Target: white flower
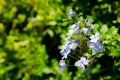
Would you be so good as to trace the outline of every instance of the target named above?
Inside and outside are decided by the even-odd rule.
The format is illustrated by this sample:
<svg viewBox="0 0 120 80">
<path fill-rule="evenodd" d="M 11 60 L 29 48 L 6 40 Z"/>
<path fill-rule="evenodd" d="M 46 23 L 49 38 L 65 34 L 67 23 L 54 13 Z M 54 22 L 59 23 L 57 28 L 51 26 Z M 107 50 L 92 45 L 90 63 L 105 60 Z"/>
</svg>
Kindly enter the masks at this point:
<svg viewBox="0 0 120 80">
<path fill-rule="evenodd" d="M 75 66 L 80 66 L 81 70 L 84 70 L 85 69 L 85 65 L 88 65 L 89 61 L 89 59 L 88 61 L 85 57 L 81 57 L 81 59 L 79 61 L 75 62 Z"/>
<path fill-rule="evenodd" d="M 83 28 L 82 31 L 82 33 L 87 35 L 88 33 L 88 29 L 87 28 Z"/>
<path fill-rule="evenodd" d="M 90 42 L 96 43 L 101 37 L 98 31 L 95 35 L 91 35 L 90 38 Z"/>
<path fill-rule="evenodd" d="M 62 68 L 66 67 L 66 64 L 64 60 L 60 60 L 60 67 Z"/>
</svg>

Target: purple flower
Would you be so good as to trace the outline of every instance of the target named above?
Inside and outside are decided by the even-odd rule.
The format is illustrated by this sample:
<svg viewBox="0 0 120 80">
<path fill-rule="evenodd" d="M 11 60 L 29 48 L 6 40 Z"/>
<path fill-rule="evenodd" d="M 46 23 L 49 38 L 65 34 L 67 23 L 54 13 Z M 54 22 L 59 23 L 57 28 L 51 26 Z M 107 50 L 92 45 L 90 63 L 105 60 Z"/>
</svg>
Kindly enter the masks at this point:
<svg viewBox="0 0 120 80">
<path fill-rule="evenodd" d="M 75 66 L 80 66 L 80 69 L 83 70 L 85 69 L 85 65 L 89 65 L 87 64 L 91 61 L 89 59 L 88 61 L 85 57 L 81 57 L 81 59 L 76 62 L 75 61 Z"/>
<path fill-rule="evenodd" d="M 71 9 L 68 15 L 69 18 L 75 16 L 75 14 L 73 10 Z"/>
</svg>

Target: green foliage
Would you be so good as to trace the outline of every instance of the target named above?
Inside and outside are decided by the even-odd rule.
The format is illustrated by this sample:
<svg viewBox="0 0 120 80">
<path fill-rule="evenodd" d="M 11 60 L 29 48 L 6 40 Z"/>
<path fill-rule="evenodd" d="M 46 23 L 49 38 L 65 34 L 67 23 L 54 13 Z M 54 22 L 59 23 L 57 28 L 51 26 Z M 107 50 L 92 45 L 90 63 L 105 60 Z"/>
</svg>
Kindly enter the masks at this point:
<svg viewBox="0 0 120 80">
<path fill-rule="evenodd" d="M 120 36 L 118 32 L 119 32 L 120 19 L 120 2 L 117 0 L 110 1 L 106 0 L 95 0 L 97 1 L 89 0 L 0 0 L 0 80 L 110 80 L 108 79 L 116 80 L 120 79 L 119 72 L 120 74 Z M 61 57 L 58 47 L 63 41 L 63 39 L 69 26 L 73 24 L 73 21 L 69 20 L 66 20 L 68 12 L 72 8 L 75 10 L 78 15 L 83 16 L 80 18 L 84 18 L 87 17 L 91 19 L 93 23 L 98 23 L 94 25 L 97 32 L 99 30 L 102 36 L 102 41 L 104 45 L 105 50 L 103 54 L 99 54 L 95 60 L 91 62 L 91 63 L 86 70 L 82 71 L 78 69 L 72 69 L 75 67 L 70 67 L 63 69 L 63 70 L 59 68 L 59 61 Z M 86 74 L 86 73 L 89 69 L 91 70 L 91 74 Z"/>
</svg>

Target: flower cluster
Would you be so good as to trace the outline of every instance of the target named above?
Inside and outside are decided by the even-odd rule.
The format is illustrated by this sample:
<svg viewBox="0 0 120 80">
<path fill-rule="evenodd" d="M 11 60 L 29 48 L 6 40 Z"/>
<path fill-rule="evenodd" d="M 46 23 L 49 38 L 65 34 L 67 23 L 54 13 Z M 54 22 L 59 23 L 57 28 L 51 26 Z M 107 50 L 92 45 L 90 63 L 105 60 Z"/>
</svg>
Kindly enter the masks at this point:
<svg viewBox="0 0 120 80">
<path fill-rule="evenodd" d="M 67 35 L 69 36 L 65 39 L 65 41 L 63 45 L 62 44 L 61 50 L 60 52 L 62 56 L 62 60 L 60 60 L 60 67 L 63 68 L 67 66 L 69 66 L 65 61 L 68 57 L 68 56 L 77 60 L 73 65 L 74 66 L 79 66 L 81 70 L 84 70 L 87 65 L 91 61 L 86 58 L 88 56 L 84 57 L 84 55 L 82 56 L 79 55 L 79 53 L 82 54 L 84 53 L 83 50 L 84 49 L 82 44 L 80 43 L 87 44 L 85 47 L 89 46 L 87 47 L 90 47 L 86 49 L 91 50 L 92 48 L 92 51 L 98 52 L 102 52 L 103 50 L 103 46 L 101 42 L 100 43 L 100 39 L 103 37 L 101 37 L 99 32 L 96 32 L 95 34 L 94 29 L 94 25 L 92 24 L 91 23 L 89 19 L 84 19 L 86 20 L 81 20 L 77 21 L 72 25 L 71 25 Z M 75 16 L 76 16 L 73 10 L 71 9 L 68 15 L 69 18 L 71 18 Z M 72 50 L 73 52 L 74 50 L 74 52 L 79 58 L 79 59 L 70 54 Z M 83 26 L 85 27 L 80 26 L 80 25 L 83 21 L 85 25 Z M 83 39 L 84 37 L 85 39 L 85 40 Z"/>
</svg>

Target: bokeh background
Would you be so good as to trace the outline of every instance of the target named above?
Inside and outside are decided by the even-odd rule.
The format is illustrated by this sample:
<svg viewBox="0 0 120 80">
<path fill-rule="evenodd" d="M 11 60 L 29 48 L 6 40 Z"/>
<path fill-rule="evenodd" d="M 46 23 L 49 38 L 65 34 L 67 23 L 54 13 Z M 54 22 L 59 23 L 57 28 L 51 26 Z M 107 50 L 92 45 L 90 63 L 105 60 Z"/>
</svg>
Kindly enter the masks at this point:
<svg viewBox="0 0 120 80">
<path fill-rule="evenodd" d="M 120 35 L 119 37 L 120 29 L 120 0 L 0 0 L 0 80 L 120 80 Z M 103 37 L 103 39 L 105 51 L 102 56 L 96 58 L 95 61 L 90 64 L 87 69 L 82 71 L 78 69 L 75 67 L 67 67 L 63 70 L 59 68 L 59 62 L 61 58 L 59 47 L 63 42 L 63 39 L 66 34 L 68 27 L 71 23 L 71 22 L 64 20 L 64 19 L 68 18 L 68 14 L 71 8 L 76 12 L 76 14 L 81 16 L 84 18 L 89 18 L 93 20 L 93 24 L 99 24 L 101 27 L 98 28 Z"/>
</svg>

